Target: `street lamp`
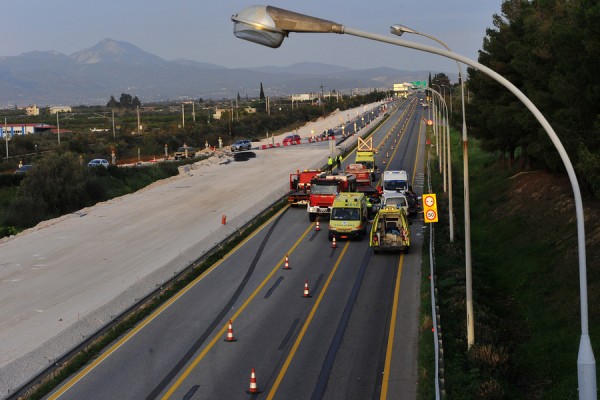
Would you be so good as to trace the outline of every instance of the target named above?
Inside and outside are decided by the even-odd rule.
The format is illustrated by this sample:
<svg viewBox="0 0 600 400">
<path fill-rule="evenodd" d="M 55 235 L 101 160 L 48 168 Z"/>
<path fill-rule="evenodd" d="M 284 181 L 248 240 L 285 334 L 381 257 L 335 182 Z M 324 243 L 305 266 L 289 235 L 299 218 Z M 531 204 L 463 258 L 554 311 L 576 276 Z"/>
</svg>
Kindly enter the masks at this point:
<svg viewBox="0 0 600 400">
<path fill-rule="evenodd" d="M 446 191 L 446 174 L 444 158 L 445 158 L 444 154 L 445 144 L 445 135 L 442 134 L 440 137 L 441 141 L 441 150 L 439 160 L 439 165 L 440 173 L 442 174 L 443 178 L 443 189 L 445 193 Z M 442 88 L 440 85 L 432 83 L 432 86 L 436 86 L 439 88 L 440 92 L 442 92 Z M 434 109 L 434 117 L 436 116 L 435 107 Z M 438 125 L 434 124 L 434 126 L 436 129 Z"/>
<path fill-rule="evenodd" d="M 464 96 L 464 86 L 462 70 L 459 61 L 464 62 L 465 64 L 473 66 L 470 62 L 465 62 L 465 60 L 472 61 L 465 58 L 462 60 L 452 57 L 448 57 L 455 60 L 459 71 L 459 82 L 461 86 L 462 126 L 463 154 L 464 203 L 465 257 L 466 293 L 467 321 L 467 336 L 468 348 L 474 344 L 474 318 L 472 296 L 472 268 L 470 202 L 469 174 L 468 151 L 468 144 L 466 122 Z M 405 32 L 426 37 L 440 44 L 449 52 L 452 50 L 442 41 L 435 37 L 414 30 L 399 24 L 390 27 L 391 33 L 400 36 Z"/>
<path fill-rule="evenodd" d="M 448 108 L 446 103 L 444 99 L 443 104 L 445 109 L 446 115 L 446 119 L 443 125 L 445 129 L 446 135 L 446 145 L 447 154 L 446 152 L 447 170 L 448 193 L 449 203 L 449 220 L 450 242 L 454 242 L 454 232 L 453 209 L 453 202 L 452 179 L 451 157 L 450 140 L 450 129 L 448 115 Z M 426 89 L 430 91 L 438 96 L 442 100 L 443 100 L 440 94 L 431 88 Z"/>
<path fill-rule="evenodd" d="M 326 33 L 347 34 L 367 39 L 436 54 L 466 64 L 487 75 L 505 87 L 523 103 L 543 127 L 556 148 L 564 164 L 573 189 L 576 212 L 578 243 L 578 253 L 580 288 L 581 331 L 578 359 L 578 376 L 579 396 L 580 400 L 597 399 L 596 386 L 596 365 L 589 335 L 587 291 L 587 275 L 585 241 L 584 215 L 580 189 L 573 166 L 564 147 L 552 127 L 537 108 L 521 91 L 505 78 L 491 69 L 476 61 L 450 51 L 408 41 L 392 38 L 355 29 L 334 22 L 297 13 L 270 6 L 251 6 L 232 16 L 234 23 L 234 36 L 274 48 L 279 47 L 285 38 L 291 32 Z M 466 124 L 463 112 L 463 153 L 467 154 Z M 465 175 L 468 168 L 467 159 L 465 156 Z M 465 205 L 469 196 L 465 188 Z M 470 211 L 465 208 L 465 215 Z M 463 84 L 461 78 L 461 89 Z"/>
<path fill-rule="evenodd" d="M 450 93 L 450 103 L 449 101 L 450 107 L 450 115 L 453 115 L 452 106 L 452 98 L 453 100 L 452 93 L 452 88 L 451 86 L 443 85 L 442 86 L 449 89 Z"/>
</svg>

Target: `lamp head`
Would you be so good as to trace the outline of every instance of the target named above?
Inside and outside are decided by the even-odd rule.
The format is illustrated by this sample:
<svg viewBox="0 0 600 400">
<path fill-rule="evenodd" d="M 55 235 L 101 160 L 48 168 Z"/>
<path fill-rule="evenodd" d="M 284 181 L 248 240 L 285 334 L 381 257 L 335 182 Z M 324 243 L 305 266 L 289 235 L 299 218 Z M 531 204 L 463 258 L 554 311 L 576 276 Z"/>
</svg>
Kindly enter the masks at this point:
<svg viewBox="0 0 600 400">
<path fill-rule="evenodd" d="M 270 6 L 252 6 L 244 9 L 230 18 L 234 21 L 234 35 L 239 38 L 270 47 L 275 48 L 279 47 L 287 35 L 291 32 L 326 33 L 344 33 L 344 26 L 334 22 L 313 17 L 278 8 Z"/>
<path fill-rule="evenodd" d="M 395 24 L 390 27 L 390 33 L 394 34 L 395 35 L 400 36 L 404 33 L 411 33 L 416 34 L 417 32 L 403 25 L 399 24 Z"/>
<path fill-rule="evenodd" d="M 268 12 L 266 6 L 251 6 L 232 16 L 231 18 L 234 23 L 234 35 L 239 38 L 263 45 L 273 48 L 278 48 L 282 42 L 287 33 L 277 28 L 275 22 Z"/>
</svg>

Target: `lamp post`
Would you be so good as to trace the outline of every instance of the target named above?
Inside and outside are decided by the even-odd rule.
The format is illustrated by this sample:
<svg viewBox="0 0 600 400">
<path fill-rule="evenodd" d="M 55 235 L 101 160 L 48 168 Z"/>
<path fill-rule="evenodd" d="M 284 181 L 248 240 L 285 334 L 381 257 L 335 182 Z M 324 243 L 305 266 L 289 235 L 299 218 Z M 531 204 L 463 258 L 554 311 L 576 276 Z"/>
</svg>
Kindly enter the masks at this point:
<svg viewBox="0 0 600 400">
<path fill-rule="evenodd" d="M 464 96 L 464 86 L 462 70 L 459 61 L 480 70 L 470 62 L 479 63 L 465 58 L 461 60 L 455 57 L 448 57 L 455 60 L 459 71 L 459 81 L 461 88 L 462 126 L 463 152 L 463 169 L 464 191 L 464 214 L 465 246 L 466 301 L 467 315 L 467 336 L 468 348 L 474 344 L 474 318 L 472 298 L 472 263 L 471 240 L 470 201 L 469 176 L 468 149 L 468 144 L 466 122 Z M 452 50 L 441 40 L 433 36 L 413 30 L 397 23 L 390 28 L 391 33 L 401 37 L 404 32 L 423 36 L 435 41 L 441 45 L 449 52 Z M 506 80 L 507 83 L 511 84 Z"/>
<path fill-rule="evenodd" d="M 440 137 L 441 145 L 439 161 L 439 165 L 440 173 L 442 174 L 443 178 L 443 191 L 446 192 L 446 172 L 444 159 L 445 145 L 445 135 L 441 133 Z M 436 86 L 439 88 L 440 92 L 442 92 L 442 88 L 440 85 L 432 83 L 432 86 Z M 436 109 L 434 106 L 434 116 L 436 116 Z M 435 123 L 434 127 L 438 127 L 437 123 L 436 125 Z M 440 102 L 438 99 L 438 103 Z"/>
<path fill-rule="evenodd" d="M 552 127 L 533 103 L 515 86 L 505 78 L 491 69 L 476 61 L 450 51 L 413 42 L 388 37 L 363 31 L 342 25 L 335 22 L 317 18 L 270 6 L 251 6 L 232 16 L 234 23 L 234 35 L 239 38 L 274 48 L 279 47 L 289 32 L 330 33 L 345 34 L 439 55 L 468 65 L 489 76 L 506 88 L 520 100 L 541 124 L 556 148 L 564 164 L 573 189 L 577 223 L 581 326 L 581 334 L 577 364 L 578 372 L 579 400 L 597 400 L 596 386 L 596 365 L 589 336 L 587 280 L 584 217 L 581 193 L 573 166 L 564 147 Z M 463 152 L 466 156 L 467 145 L 465 117 L 463 112 Z M 468 166 L 467 158 L 464 156 L 465 168 L 465 177 Z M 465 188 L 465 204 L 467 204 L 468 194 Z M 465 215 L 470 211 L 465 208 Z M 461 89 L 463 84 L 461 78 Z"/>
<path fill-rule="evenodd" d="M 448 108 L 446 103 L 444 99 L 443 103 L 445 110 L 446 114 L 446 118 L 443 124 L 445 129 L 446 141 L 446 151 L 447 173 L 448 192 L 449 206 L 449 226 L 450 236 L 449 238 L 450 242 L 454 242 L 454 232 L 453 209 L 453 201 L 452 178 L 451 159 L 450 136 L 450 131 L 448 113 Z M 438 96 L 442 100 L 443 100 L 440 94 L 431 88 L 426 89 L 430 91 Z"/>
<path fill-rule="evenodd" d="M 450 107 L 450 113 L 451 117 L 453 115 L 452 106 L 453 99 L 452 94 L 452 88 L 451 86 L 441 85 L 444 87 L 449 89 L 450 93 L 450 103 L 449 101 Z"/>
</svg>

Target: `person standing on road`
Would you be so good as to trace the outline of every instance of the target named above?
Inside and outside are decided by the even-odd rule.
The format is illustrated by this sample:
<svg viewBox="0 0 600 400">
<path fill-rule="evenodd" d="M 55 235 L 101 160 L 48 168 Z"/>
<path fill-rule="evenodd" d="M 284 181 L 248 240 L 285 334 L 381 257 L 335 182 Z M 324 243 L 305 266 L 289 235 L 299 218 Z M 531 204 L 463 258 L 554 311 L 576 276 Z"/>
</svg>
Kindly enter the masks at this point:
<svg viewBox="0 0 600 400">
<path fill-rule="evenodd" d="M 337 166 L 338 170 L 342 171 L 341 170 L 342 156 L 341 154 L 336 157 Z"/>
<path fill-rule="evenodd" d="M 333 161 L 334 161 L 332 157 L 330 156 L 329 156 L 328 160 L 327 164 L 328 162 L 328 168 L 331 173 L 333 169 Z"/>
</svg>

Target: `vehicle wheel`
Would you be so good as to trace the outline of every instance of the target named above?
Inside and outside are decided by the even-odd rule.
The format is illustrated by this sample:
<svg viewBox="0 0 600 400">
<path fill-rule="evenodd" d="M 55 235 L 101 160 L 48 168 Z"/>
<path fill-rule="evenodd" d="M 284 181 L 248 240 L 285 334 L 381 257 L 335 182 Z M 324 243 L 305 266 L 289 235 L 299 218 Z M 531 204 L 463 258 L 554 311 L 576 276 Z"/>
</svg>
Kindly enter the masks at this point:
<svg viewBox="0 0 600 400">
<path fill-rule="evenodd" d="M 316 217 L 317 217 L 315 213 L 309 213 L 309 220 L 310 222 L 314 222 L 316 221 Z"/>
<path fill-rule="evenodd" d="M 409 252 L 410 247 L 406 247 L 404 251 L 405 254 L 408 254 Z"/>
</svg>

